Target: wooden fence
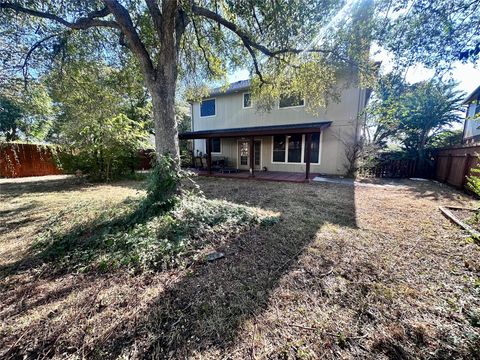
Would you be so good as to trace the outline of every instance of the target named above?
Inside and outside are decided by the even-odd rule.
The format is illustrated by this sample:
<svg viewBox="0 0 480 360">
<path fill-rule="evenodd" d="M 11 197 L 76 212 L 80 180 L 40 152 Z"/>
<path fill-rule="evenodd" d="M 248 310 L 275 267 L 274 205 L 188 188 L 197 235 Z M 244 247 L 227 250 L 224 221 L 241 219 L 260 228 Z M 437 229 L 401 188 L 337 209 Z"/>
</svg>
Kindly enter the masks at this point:
<svg viewBox="0 0 480 360">
<path fill-rule="evenodd" d="M 31 176 L 54 175 L 61 174 L 62 172 L 57 166 L 54 160 L 51 148 L 47 146 L 32 144 L 8 143 L 0 144 L 0 177 L 22 177 Z"/>
<path fill-rule="evenodd" d="M 402 159 L 400 160 L 386 160 L 382 161 L 378 164 L 372 168 L 367 171 L 364 175 L 371 177 L 382 178 L 406 178 L 415 176 L 416 168 L 416 161 L 408 159 L 409 160 Z"/>
<path fill-rule="evenodd" d="M 435 179 L 442 182 L 449 184 L 458 188 L 465 188 L 467 182 L 466 177 L 471 175 L 471 169 L 479 166 L 480 162 L 477 156 L 480 152 L 480 146 L 472 146 L 468 147 L 463 147 L 439 150 L 436 155 Z"/>
</svg>

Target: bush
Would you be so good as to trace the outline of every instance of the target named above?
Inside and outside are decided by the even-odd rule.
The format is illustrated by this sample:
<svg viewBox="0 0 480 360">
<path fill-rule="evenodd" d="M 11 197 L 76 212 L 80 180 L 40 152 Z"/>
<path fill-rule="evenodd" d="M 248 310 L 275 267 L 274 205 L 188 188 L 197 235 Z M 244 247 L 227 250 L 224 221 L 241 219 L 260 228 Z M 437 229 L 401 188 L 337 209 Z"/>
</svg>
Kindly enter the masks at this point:
<svg viewBox="0 0 480 360">
<path fill-rule="evenodd" d="M 102 180 L 107 181 L 125 176 L 134 172 L 134 168 L 138 158 L 138 151 L 143 145 L 147 137 L 147 133 L 144 129 L 142 124 L 129 119 L 126 115 L 122 114 L 97 122 L 93 121 L 88 125 L 82 126 L 78 131 L 67 133 L 67 138 L 70 139 L 70 145 L 64 147 L 65 150 L 60 154 L 60 161 L 65 171 L 72 173 L 79 170 L 88 175 L 94 180 Z"/>
<path fill-rule="evenodd" d="M 470 171 L 473 175 L 467 177 L 467 185 L 469 189 L 473 192 L 479 197 L 480 197 L 480 175 L 480 168 L 474 168 Z"/>
</svg>

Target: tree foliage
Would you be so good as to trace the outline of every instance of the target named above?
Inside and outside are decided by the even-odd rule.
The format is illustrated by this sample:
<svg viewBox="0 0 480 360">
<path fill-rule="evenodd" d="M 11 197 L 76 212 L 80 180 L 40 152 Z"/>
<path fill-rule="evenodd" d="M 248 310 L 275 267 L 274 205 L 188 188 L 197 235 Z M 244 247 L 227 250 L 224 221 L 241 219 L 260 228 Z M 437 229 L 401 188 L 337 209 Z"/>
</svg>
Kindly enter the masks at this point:
<svg viewBox="0 0 480 360">
<path fill-rule="evenodd" d="M 72 156 L 66 156 L 63 160 L 69 171 L 82 170 L 97 179 L 108 180 L 133 171 L 137 151 L 144 145 L 148 135 L 148 127 L 151 119 L 149 104 L 142 89 L 135 89 L 134 83 L 136 79 L 127 76 L 128 72 L 121 72 L 105 65 L 83 61 L 69 64 L 67 68 L 60 69 L 52 73 L 46 81 L 55 101 L 56 111 L 55 127 L 50 136 L 57 143 L 63 145 Z"/>
<path fill-rule="evenodd" d="M 280 95 L 304 95 L 307 99 L 307 109 L 313 112 L 338 96 L 340 88 L 352 82 L 365 86 L 371 82 L 375 67 L 369 61 L 370 44 L 374 42 L 393 54 L 399 66 L 405 68 L 418 62 L 440 69 L 447 68 L 467 50 L 474 49 L 464 61 L 478 59 L 479 26 L 480 0 L 398 0 L 313 0 L 148 0 L 106 0 L 61 2 L 49 0 L 0 0 L 0 47 L 7 55 L 1 69 L 0 79 L 18 76 L 19 71 L 26 77 L 41 77 L 53 67 L 60 68 L 72 61 L 100 61 L 110 68 L 121 69 L 131 54 L 152 100 L 153 118 L 157 155 L 169 154 L 179 161 L 178 130 L 175 109 L 178 89 L 195 88 L 192 94 L 205 95 L 205 85 L 212 81 L 224 83 L 228 72 L 247 67 L 252 74 L 253 94 L 260 106 L 267 111 Z M 437 127 L 423 120 L 428 130 L 423 135 L 415 123 L 422 117 L 418 112 L 401 127 L 401 134 L 409 134 L 402 141 L 405 147 L 416 147 L 410 140 L 423 143 Z M 387 138 L 393 124 L 382 123 L 380 138 Z M 407 91 L 404 97 L 414 112 L 420 107 L 411 96 L 407 101 Z M 415 91 L 421 92 L 424 85 L 419 85 Z"/>
<path fill-rule="evenodd" d="M 3 95 L 0 99 L 0 132 L 6 141 L 12 141 L 18 139 L 18 131 L 19 123 L 23 116 L 22 109 L 19 104 L 8 98 Z"/>
<path fill-rule="evenodd" d="M 371 120 L 376 126 L 372 139 L 374 144 L 380 147 L 385 147 L 387 141 L 399 143 L 407 154 L 423 163 L 425 159 L 425 151 L 427 147 L 431 147 L 440 142 L 442 137 L 447 137 L 446 133 L 442 135 L 448 128 L 462 120 L 462 103 L 464 94 L 456 90 L 456 84 L 452 82 L 444 83 L 436 79 L 413 84 L 405 83 L 400 76 L 388 76 L 379 83 L 378 90 L 368 109 Z"/>
<path fill-rule="evenodd" d="M 404 68 L 420 63 L 429 68 L 435 69 L 438 73 L 450 68 L 454 62 L 460 60 L 466 62 L 476 63 L 480 57 L 480 29 L 478 25 L 480 21 L 480 0 L 394 0 L 381 0 L 376 3 L 378 12 L 376 17 L 375 37 L 380 45 L 394 55 L 397 67 Z"/>
<path fill-rule="evenodd" d="M 45 139 L 52 124 L 52 105 L 51 100 L 46 89 L 42 84 L 35 82 L 30 85 L 27 89 L 23 88 L 17 88 L 16 91 L 2 89 L 0 92 L 0 135 L 4 137 L 6 141 L 22 140 L 31 141 L 41 141 Z"/>
<path fill-rule="evenodd" d="M 32 76 L 47 71 L 53 62 L 82 59 L 100 59 L 110 66 L 118 66 L 130 51 L 134 56 L 153 101 L 157 150 L 161 154 L 168 152 L 178 157 L 177 131 L 174 117 L 176 88 L 200 88 L 209 81 L 224 81 L 228 72 L 240 67 L 249 67 L 254 75 L 254 94 L 267 101 L 281 93 L 300 93 L 311 97 L 308 102 L 310 109 L 325 105 L 328 100 L 337 97 L 339 79 L 357 82 L 368 77 L 361 76 L 369 71 L 368 53 L 372 29 L 368 20 L 372 1 L 286 0 L 271 2 L 246 0 L 239 1 L 135 0 L 120 2 L 115 0 L 89 1 L 78 0 L 65 3 L 44 0 L 0 2 L 0 31 L 5 35 L 4 46 L 11 52 L 16 42 L 24 56 L 20 59 L 13 55 L 8 64 L 16 61 L 23 74 Z"/>
<path fill-rule="evenodd" d="M 433 149 L 438 149 L 450 147 L 460 145 L 462 144 L 463 136 L 463 129 L 456 129 L 454 130 L 445 130 L 431 137 L 430 142 L 429 140 L 428 146 Z"/>
</svg>

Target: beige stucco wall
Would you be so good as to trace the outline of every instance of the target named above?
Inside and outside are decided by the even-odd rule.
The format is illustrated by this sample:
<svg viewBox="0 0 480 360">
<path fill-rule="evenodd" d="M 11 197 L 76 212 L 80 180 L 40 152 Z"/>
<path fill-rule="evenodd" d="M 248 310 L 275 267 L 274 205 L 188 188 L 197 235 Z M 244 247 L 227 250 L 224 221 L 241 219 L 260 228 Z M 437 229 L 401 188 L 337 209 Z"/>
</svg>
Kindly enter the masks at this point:
<svg viewBox="0 0 480 360">
<path fill-rule="evenodd" d="M 319 109 L 318 115 L 307 112 L 305 107 L 285 109 L 279 109 L 278 104 L 269 112 L 258 111 L 255 107 L 248 109 L 243 109 L 243 92 L 225 95 L 216 96 L 216 115 L 211 117 L 200 117 L 200 108 L 199 103 L 192 104 L 192 127 L 194 131 L 259 126 L 279 125 L 297 123 L 307 123 L 327 121 L 331 121 L 332 125 L 322 132 L 320 148 L 321 154 L 320 164 L 311 164 L 311 171 L 326 174 L 344 174 L 346 169 L 345 146 L 354 142 L 355 136 L 359 137 L 361 121 L 357 120 L 358 115 L 363 109 L 365 102 L 366 91 L 356 88 L 349 88 L 341 92 L 340 102 L 331 102 L 327 108 Z M 284 164 L 272 163 L 272 136 L 257 138 L 262 140 L 262 166 L 273 171 L 305 171 L 305 164 L 296 164 L 290 163 Z M 222 154 L 212 156 L 223 156 L 227 158 L 231 166 L 237 166 L 237 139 L 222 139 Z M 205 153 L 205 140 L 195 140 L 195 149 Z"/>
</svg>

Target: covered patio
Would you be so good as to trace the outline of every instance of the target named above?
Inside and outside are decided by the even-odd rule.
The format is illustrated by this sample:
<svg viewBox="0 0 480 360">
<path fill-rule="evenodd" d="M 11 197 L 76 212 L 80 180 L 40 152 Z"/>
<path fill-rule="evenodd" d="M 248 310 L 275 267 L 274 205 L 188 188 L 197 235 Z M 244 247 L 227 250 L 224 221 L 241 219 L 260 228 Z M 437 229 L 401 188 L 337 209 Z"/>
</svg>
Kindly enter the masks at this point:
<svg viewBox="0 0 480 360">
<path fill-rule="evenodd" d="M 256 171 L 252 177 L 249 171 L 242 171 L 231 173 L 212 172 L 210 173 L 207 171 L 194 169 L 193 171 L 201 176 L 206 176 L 226 178 L 247 179 L 266 181 L 287 182 L 299 183 L 312 180 L 321 174 L 315 173 L 310 173 L 307 181 L 304 173 L 294 172 L 268 171 Z"/>
<path fill-rule="evenodd" d="M 322 122 L 295 124 L 223 129 L 205 130 L 186 132 L 179 134 L 180 140 L 189 140 L 202 139 L 206 140 L 205 146 L 206 152 L 205 156 L 206 164 L 194 170 L 200 175 L 236 178 L 249 178 L 261 180 L 299 182 L 309 181 L 319 174 L 311 173 L 312 135 L 316 134 L 318 143 L 318 134 L 323 130 L 330 126 L 331 122 Z M 260 142 L 257 138 L 278 135 L 303 136 L 305 148 L 301 150 L 305 150 L 304 172 L 280 171 L 266 171 L 267 169 L 261 166 L 258 168 L 258 162 L 255 157 L 256 143 Z M 212 158 L 213 139 L 235 139 L 242 142 L 245 149 L 244 163 L 241 165 L 247 165 L 247 168 L 242 171 L 237 160 L 236 166 L 226 166 L 223 164 L 220 168 L 213 163 Z M 192 168 L 196 167 L 196 158 L 192 152 Z"/>
</svg>

